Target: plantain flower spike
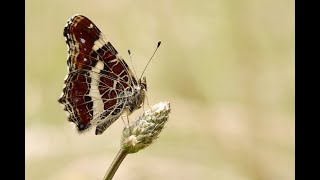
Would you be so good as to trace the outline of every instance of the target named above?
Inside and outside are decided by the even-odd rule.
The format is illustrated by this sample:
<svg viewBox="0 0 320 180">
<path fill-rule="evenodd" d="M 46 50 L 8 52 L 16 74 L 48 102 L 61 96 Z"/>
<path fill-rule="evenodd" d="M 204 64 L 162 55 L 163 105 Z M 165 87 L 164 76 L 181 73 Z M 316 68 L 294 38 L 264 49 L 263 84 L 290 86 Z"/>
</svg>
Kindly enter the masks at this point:
<svg viewBox="0 0 320 180">
<path fill-rule="evenodd" d="M 158 138 L 160 133 L 168 119 L 171 108 L 169 102 L 161 102 L 154 105 L 151 109 L 146 111 L 132 124 L 128 127 L 124 127 L 121 140 L 121 148 L 129 154 L 131 153 L 135 153 L 144 148 L 152 144 L 154 140 Z"/>
</svg>

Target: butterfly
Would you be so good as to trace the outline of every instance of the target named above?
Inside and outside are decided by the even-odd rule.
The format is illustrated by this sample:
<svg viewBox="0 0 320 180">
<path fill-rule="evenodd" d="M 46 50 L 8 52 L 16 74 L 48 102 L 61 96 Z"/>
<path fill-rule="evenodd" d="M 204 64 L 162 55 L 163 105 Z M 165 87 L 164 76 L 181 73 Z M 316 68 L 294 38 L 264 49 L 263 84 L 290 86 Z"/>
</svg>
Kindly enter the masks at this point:
<svg viewBox="0 0 320 180">
<path fill-rule="evenodd" d="M 64 106 L 64 110 L 67 112 L 68 120 L 76 125 L 78 132 L 83 132 L 89 129 L 93 126 L 96 126 L 95 135 L 101 134 L 114 122 L 123 114 L 130 114 L 141 107 L 145 99 L 147 88 L 146 78 L 142 76 L 139 80 L 134 75 L 125 61 L 118 53 L 111 43 L 107 41 L 105 37 L 95 24 L 89 19 L 82 15 L 74 15 L 68 21 L 63 32 L 68 49 L 68 56 L 67 61 L 68 73 L 64 81 L 64 86 L 62 94 L 58 101 Z M 159 48 L 161 42 L 157 43 Z"/>
</svg>

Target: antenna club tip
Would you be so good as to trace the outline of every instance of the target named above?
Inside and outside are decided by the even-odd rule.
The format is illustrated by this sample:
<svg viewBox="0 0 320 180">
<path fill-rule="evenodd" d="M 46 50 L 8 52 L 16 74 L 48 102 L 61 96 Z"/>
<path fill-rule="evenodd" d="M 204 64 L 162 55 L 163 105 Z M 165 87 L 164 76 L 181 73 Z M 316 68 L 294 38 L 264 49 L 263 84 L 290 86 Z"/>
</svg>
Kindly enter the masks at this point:
<svg viewBox="0 0 320 180">
<path fill-rule="evenodd" d="M 128 49 L 128 53 L 130 56 L 131 52 L 130 49 Z"/>
<path fill-rule="evenodd" d="M 161 41 L 158 41 L 157 48 L 161 45 Z"/>
</svg>

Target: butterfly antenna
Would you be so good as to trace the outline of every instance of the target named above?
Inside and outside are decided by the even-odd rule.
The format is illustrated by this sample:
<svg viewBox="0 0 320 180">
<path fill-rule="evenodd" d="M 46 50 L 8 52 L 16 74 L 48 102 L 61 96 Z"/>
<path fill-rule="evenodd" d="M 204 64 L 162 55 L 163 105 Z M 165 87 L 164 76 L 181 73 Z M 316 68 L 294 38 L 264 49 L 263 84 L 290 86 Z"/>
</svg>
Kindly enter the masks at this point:
<svg viewBox="0 0 320 180">
<path fill-rule="evenodd" d="M 131 57 L 131 52 L 129 48 L 128 52 L 132 66 L 132 67 L 135 77 L 137 77 L 136 72 L 134 68 L 134 64 Z"/>
<path fill-rule="evenodd" d="M 140 79 L 141 79 L 148 65 L 152 59 L 160 45 L 161 45 L 161 41 L 159 41 L 155 50 L 153 54 L 145 67 L 141 75 Z"/>
</svg>

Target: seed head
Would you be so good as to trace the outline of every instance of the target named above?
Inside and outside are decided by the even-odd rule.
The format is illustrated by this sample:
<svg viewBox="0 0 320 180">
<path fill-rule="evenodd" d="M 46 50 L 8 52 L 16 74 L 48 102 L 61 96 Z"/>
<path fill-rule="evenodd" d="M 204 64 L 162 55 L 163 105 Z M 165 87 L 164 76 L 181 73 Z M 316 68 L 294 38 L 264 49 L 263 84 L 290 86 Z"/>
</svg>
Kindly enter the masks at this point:
<svg viewBox="0 0 320 180">
<path fill-rule="evenodd" d="M 135 153 L 144 148 L 152 144 L 154 140 L 158 138 L 160 133 L 168 119 L 171 108 L 169 102 L 160 102 L 152 107 L 151 109 L 144 112 L 133 124 L 128 127 L 124 127 L 121 140 L 121 148 L 129 153 Z"/>
</svg>

